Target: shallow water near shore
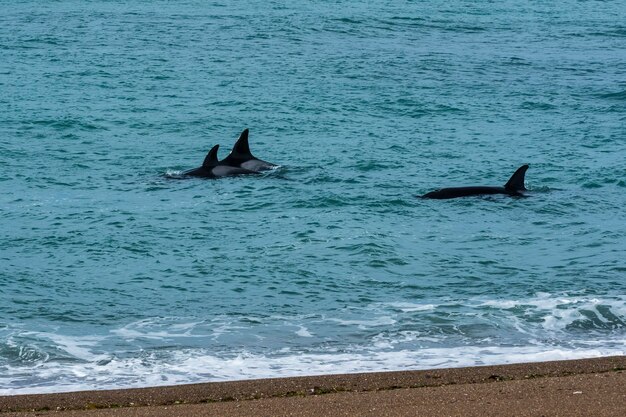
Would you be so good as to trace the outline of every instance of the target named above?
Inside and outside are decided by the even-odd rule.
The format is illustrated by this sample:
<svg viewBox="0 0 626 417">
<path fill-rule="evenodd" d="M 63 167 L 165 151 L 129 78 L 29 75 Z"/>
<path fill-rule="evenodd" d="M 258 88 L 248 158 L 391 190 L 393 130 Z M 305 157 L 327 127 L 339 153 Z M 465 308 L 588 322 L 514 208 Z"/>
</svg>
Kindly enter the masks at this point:
<svg viewBox="0 0 626 417">
<path fill-rule="evenodd" d="M 626 66 L 624 51 L 626 9 L 617 2 L 518 3 L 456 2 L 420 4 L 392 1 L 381 7 L 362 2 L 291 4 L 256 2 L 239 5 L 199 2 L 0 2 L 0 188 L 0 394 L 115 388 L 278 376 L 449 367 L 626 354 L 626 164 Z M 253 154 L 281 167 L 256 177 L 174 180 L 167 176 L 200 165 L 207 151 L 218 142 L 222 159 L 246 126 Z M 461 185 L 501 185 L 523 163 L 531 164 L 526 177 L 529 198 L 494 196 L 440 201 L 415 198 L 436 188 Z"/>
</svg>

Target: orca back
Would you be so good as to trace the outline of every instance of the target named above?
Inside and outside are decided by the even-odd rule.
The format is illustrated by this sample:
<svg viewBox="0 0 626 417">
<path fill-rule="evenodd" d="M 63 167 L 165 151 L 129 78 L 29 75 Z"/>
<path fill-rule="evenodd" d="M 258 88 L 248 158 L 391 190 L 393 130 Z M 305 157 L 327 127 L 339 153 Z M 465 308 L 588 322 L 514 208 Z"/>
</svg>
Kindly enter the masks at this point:
<svg viewBox="0 0 626 417">
<path fill-rule="evenodd" d="M 447 199 L 463 197 L 483 195 L 502 194 L 510 194 L 505 188 L 501 187 L 473 186 L 467 187 L 455 187 L 439 189 L 439 190 L 432 191 L 422 196 L 422 198 L 435 199 Z"/>
<path fill-rule="evenodd" d="M 217 153 L 218 153 L 219 145 L 215 145 L 208 153 L 205 158 L 201 167 L 191 169 L 182 173 L 181 175 L 208 178 L 218 178 L 232 176 L 252 174 L 256 174 L 257 172 L 238 166 L 232 166 L 224 164 L 218 160 Z"/>
<path fill-rule="evenodd" d="M 277 165 L 258 159 L 251 153 L 248 140 L 249 133 L 249 129 L 245 129 L 241 134 L 239 138 L 233 147 L 229 155 L 225 159 L 221 161 L 221 164 L 237 167 L 239 167 L 253 171 L 261 171 L 273 169 Z"/>
<path fill-rule="evenodd" d="M 432 191 L 423 195 L 422 198 L 435 199 L 448 199 L 462 197 L 483 195 L 502 194 L 513 196 L 523 196 L 522 191 L 526 191 L 524 184 L 526 171 L 530 167 L 527 165 L 523 165 L 516 170 L 504 187 L 469 186 L 467 187 L 454 187 L 441 189 Z"/>
</svg>

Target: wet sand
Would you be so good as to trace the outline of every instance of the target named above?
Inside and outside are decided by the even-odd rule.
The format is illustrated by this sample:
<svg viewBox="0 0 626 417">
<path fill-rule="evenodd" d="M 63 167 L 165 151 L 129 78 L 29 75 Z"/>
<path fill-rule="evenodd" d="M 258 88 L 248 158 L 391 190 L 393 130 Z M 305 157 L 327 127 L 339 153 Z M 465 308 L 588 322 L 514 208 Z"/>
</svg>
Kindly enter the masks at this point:
<svg viewBox="0 0 626 417">
<path fill-rule="evenodd" d="M 465 368 L 300 377 L 211 383 L 136 389 L 11 396 L 0 397 L 0 416 L 121 416 L 354 416 L 481 416 L 485 415 L 546 416 L 626 416 L 626 356 L 615 357 Z"/>
</svg>

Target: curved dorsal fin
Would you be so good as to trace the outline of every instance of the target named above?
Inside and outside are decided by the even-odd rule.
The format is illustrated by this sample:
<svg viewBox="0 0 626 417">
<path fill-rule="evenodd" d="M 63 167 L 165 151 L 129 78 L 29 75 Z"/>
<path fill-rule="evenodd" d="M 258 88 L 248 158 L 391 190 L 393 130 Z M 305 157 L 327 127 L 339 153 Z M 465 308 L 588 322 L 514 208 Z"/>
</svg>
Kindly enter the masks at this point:
<svg viewBox="0 0 626 417">
<path fill-rule="evenodd" d="M 525 178 L 525 174 L 530 165 L 526 164 L 518 168 L 506 184 L 504 188 L 508 190 L 519 191 L 525 191 L 526 189 L 524 185 Z"/>
<path fill-rule="evenodd" d="M 203 162 L 202 166 L 205 167 L 213 167 L 219 164 L 217 154 L 219 146 L 220 145 L 215 145 L 208 153 Z"/>
<path fill-rule="evenodd" d="M 239 157 L 252 157 L 252 155 L 249 147 L 248 138 L 249 130 L 246 128 L 241 134 L 239 138 L 233 147 L 231 154 L 236 155 Z"/>
</svg>

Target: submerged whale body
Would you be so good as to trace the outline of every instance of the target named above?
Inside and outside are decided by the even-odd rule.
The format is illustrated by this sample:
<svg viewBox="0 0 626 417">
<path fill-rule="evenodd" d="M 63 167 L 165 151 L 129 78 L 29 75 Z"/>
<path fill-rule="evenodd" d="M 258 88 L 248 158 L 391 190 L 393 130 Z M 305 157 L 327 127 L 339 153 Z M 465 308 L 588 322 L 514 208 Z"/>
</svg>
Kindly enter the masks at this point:
<svg viewBox="0 0 626 417">
<path fill-rule="evenodd" d="M 475 186 L 444 188 L 430 192 L 420 197 L 431 199 L 447 199 L 471 196 L 501 194 L 520 197 L 524 196 L 523 191 L 527 191 L 524 185 L 525 173 L 529 167 L 528 165 L 524 165 L 517 169 L 506 184 L 502 187 Z"/>
<path fill-rule="evenodd" d="M 277 167 L 277 165 L 259 159 L 252 155 L 249 146 L 248 140 L 249 130 L 245 129 L 241 134 L 228 156 L 219 163 L 221 164 L 249 170 L 256 172 L 270 170 Z"/>
<path fill-rule="evenodd" d="M 218 178 L 232 176 L 252 174 L 257 174 L 257 172 L 243 168 L 234 166 L 224 165 L 218 160 L 217 155 L 219 145 L 215 145 L 208 153 L 203 162 L 202 166 L 182 172 L 182 175 L 189 176 L 207 178 Z"/>
</svg>

